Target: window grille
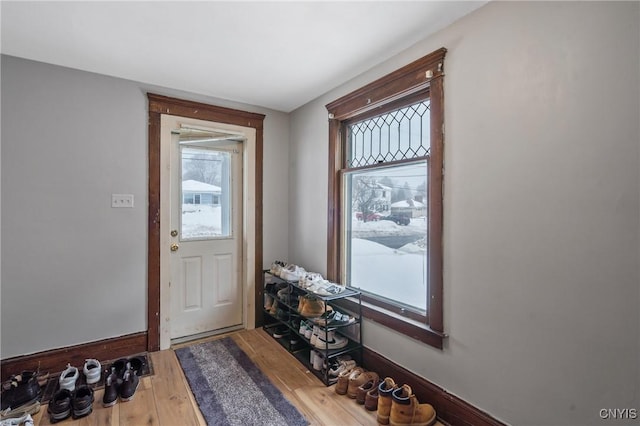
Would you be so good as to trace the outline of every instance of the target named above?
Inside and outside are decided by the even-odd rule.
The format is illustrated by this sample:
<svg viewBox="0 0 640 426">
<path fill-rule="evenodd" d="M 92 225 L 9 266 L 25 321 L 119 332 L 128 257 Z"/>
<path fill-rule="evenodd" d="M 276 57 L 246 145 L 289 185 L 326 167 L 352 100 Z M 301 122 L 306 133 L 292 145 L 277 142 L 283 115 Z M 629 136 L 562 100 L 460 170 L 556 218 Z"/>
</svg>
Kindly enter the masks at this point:
<svg viewBox="0 0 640 426">
<path fill-rule="evenodd" d="M 412 105 L 349 125 L 347 131 L 348 142 L 347 167 L 354 168 L 395 161 L 410 159 L 429 155 L 430 143 L 429 137 L 430 133 L 430 100 L 425 100 Z"/>
</svg>

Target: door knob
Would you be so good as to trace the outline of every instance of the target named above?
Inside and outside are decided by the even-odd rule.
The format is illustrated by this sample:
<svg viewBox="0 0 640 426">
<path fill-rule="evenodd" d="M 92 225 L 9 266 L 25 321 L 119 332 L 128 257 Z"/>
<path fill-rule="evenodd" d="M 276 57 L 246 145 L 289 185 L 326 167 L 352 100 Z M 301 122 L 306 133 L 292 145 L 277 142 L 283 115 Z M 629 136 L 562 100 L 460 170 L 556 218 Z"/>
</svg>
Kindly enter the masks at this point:
<svg viewBox="0 0 640 426">
<path fill-rule="evenodd" d="M 179 245 L 174 243 L 172 245 L 171 243 L 170 250 L 173 252 L 177 251 L 179 249 Z"/>
<path fill-rule="evenodd" d="M 176 237 L 178 235 L 178 231 L 176 230 L 172 230 L 170 234 L 171 234 L 172 237 Z"/>
</svg>

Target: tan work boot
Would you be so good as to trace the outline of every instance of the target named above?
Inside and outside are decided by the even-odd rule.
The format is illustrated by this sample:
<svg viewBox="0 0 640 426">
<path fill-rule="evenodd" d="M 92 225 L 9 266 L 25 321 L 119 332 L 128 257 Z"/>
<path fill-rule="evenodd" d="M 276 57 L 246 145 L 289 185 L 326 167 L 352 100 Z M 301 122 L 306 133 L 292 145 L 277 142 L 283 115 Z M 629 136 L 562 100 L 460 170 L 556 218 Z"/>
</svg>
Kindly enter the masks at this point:
<svg viewBox="0 0 640 426">
<path fill-rule="evenodd" d="M 410 386 L 405 384 L 400 388 L 395 389 L 392 393 L 392 401 L 389 420 L 391 426 L 432 426 L 436 421 L 436 413 L 433 407 L 429 404 L 425 403 L 421 404 L 419 403 Z"/>
<path fill-rule="evenodd" d="M 389 418 L 391 409 L 392 401 L 392 393 L 397 387 L 395 382 L 391 377 L 387 377 L 378 385 L 377 422 L 384 425 L 389 424 Z"/>
</svg>

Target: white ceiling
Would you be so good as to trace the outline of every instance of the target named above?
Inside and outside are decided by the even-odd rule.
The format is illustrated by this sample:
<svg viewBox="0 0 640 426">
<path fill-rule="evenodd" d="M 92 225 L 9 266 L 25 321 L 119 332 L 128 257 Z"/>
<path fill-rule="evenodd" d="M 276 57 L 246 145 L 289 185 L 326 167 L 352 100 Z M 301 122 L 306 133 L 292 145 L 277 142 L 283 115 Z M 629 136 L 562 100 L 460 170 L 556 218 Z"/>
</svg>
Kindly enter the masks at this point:
<svg viewBox="0 0 640 426">
<path fill-rule="evenodd" d="M 1 1 L 1 52 L 5 54 L 103 74 L 289 112 L 396 54 L 486 3 L 482 1 L 414 1 L 268 2 L 173 1 L 151 2 L 58 2 Z"/>
</svg>

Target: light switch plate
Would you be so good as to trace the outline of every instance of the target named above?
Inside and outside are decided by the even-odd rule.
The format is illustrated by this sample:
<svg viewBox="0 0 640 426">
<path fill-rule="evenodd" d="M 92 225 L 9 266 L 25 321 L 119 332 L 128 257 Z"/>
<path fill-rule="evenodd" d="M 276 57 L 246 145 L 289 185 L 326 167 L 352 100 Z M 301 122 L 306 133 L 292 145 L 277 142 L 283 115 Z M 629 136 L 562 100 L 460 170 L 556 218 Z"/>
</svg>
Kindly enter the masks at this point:
<svg viewBox="0 0 640 426">
<path fill-rule="evenodd" d="M 134 208 L 134 198 L 133 194 L 112 194 L 112 199 L 111 208 Z"/>
</svg>

